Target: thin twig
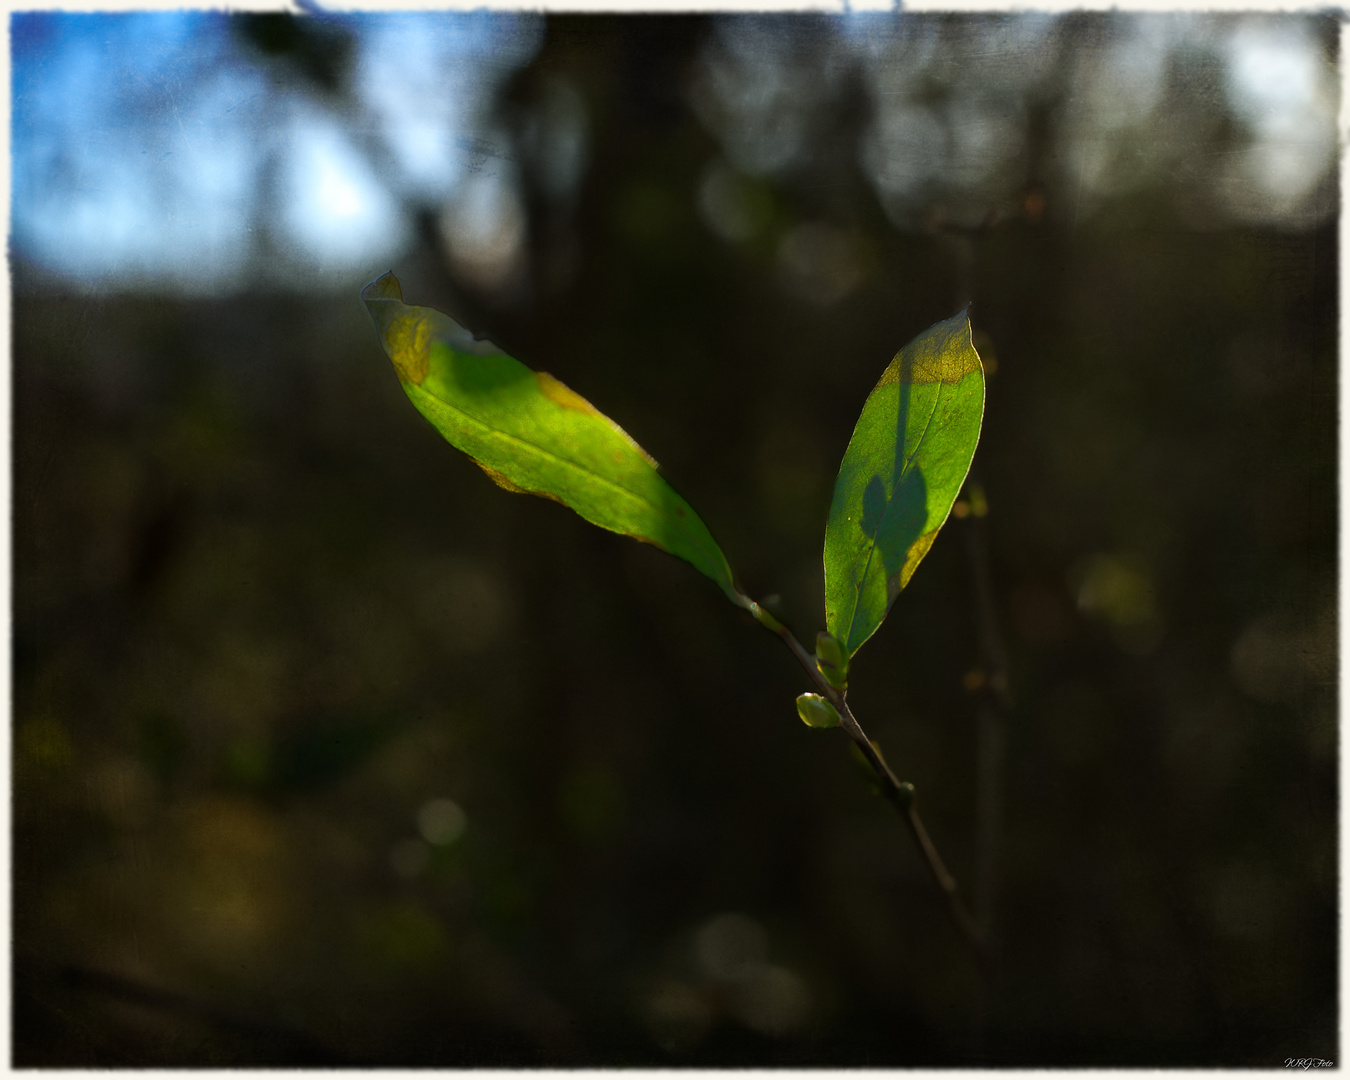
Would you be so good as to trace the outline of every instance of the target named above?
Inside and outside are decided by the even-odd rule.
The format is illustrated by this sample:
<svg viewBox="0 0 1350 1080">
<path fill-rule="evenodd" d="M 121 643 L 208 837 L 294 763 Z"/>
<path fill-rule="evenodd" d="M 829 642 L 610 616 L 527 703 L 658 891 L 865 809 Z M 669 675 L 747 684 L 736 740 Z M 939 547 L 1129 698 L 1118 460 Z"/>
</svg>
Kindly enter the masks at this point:
<svg viewBox="0 0 1350 1080">
<path fill-rule="evenodd" d="M 964 528 L 971 565 L 981 668 L 977 747 L 978 783 L 975 908 L 983 936 L 993 946 L 997 884 L 997 861 L 1002 820 L 1002 781 L 1004 742 L 1004 717 L 1011 707 L 1007 652 L 999 626 L 987 534 L 987 504 L 976 468 L 972 468 L 967 484 L 970 513 Z"/>
<path fill-rule="evenodd" d="M 953 920 L 982 964 L 985 956 L 984 945 L 978 929 L 962 901 L 956 882 L 945 866 L 918 814 L 914 785 L 897 779 L 875 745 L 868 737 L 847 705 L 846 696 L 828 683 L 820 672 L 814 660 L 788 628 L 757 603 L 742 596 L 746 609 L 765 627 L 778 635 L 806 670 L 823 695 L 834 705 L 840 716 L 842 726 L 877 775 L 883 793 L 902 815 L 939 888 L 943 893 Z"/>
<path fill-rule="evenodd" d="M 974 610 L 979 646 L 979 676 L 973 688 L 981 693 L 977 713 L 977 779 L 974 911 L 986 948 L 986 969 L 977 994 L 976 1057 L 982 1062 L 986 1059 L 994 999 L 999 981 L 997 920 L 998 866 L 1002 831 L 1005 736 L 1004 717 L 1011 707 L 1007 652 L 999 627 L 987 533 L 988 508 L 977 465 L 973 465 L 966 484 L 968 514 L 964 530 L 972 571 Z"/>
</svg>

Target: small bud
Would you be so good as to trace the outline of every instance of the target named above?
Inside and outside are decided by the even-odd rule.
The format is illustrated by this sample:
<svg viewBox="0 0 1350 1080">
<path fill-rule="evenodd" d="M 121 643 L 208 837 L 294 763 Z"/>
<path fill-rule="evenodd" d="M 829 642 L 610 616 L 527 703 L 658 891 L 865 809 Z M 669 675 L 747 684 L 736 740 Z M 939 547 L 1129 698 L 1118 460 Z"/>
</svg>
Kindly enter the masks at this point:
<svg viewBox="0 0 1350 1080">
<path fill-rule="evenodd" d="M 847 686 L 848 657 L 842 645 L 828 633 L 822 631 L 817 634 L 816 664 L 821 675 L 830 686 L 842 691 Z"/>
<path fill-rule="evenodd" d="M 836 709 L 828 700 L 817 694 L 807 693 L 799 696 L 796 700 L 798 714 L 805 724 L 814 728 L 832 728 L 840 725 L 840 717 Z"/>
<path fill-rule="evenodd" d="M 781 632 L 783 628 L 782 624 L 776 619 L 762 606 L 756 602 L 747 600 L 747 609 L 757 621 L 771 631 L 777 633 Z"/>
</svg>

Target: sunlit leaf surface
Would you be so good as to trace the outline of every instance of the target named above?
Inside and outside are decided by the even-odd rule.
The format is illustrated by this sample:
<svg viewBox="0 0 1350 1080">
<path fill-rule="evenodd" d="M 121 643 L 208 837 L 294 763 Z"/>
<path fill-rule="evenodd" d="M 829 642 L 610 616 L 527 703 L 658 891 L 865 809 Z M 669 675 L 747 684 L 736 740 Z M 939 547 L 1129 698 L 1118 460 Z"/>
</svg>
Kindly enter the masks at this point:
<svg viewBox="0 0 1350 1080">
<path fill-rule="evenodd" d="M 966 477 L 979 438 L 984 404 L 984 371 L 972 343 L 969 320 L 963 312 L 924 331 L 897 354 L 866 401 L 840 467 L 827 524 L 824 553 L 827 627 L 850 656 L 872 635 L 934 541 Z"/>
<path fill-rule="evenodd" d="M 561 502 L 595 525 L 650 543 L 684 559 L 717 583 L 734 602 L 740 603 L 727 560 L 698 516 L 659 474 L 656 462 L 613 421 L 551 375 L 531 370 L 487 341 L 477 341 L 451 318 L 435 310 L 404 304 L 398 280 L 388 272 L 361 293 L 404 389 L 416 408 L 453 445 L 470 456 L 497 484 L 510 491 L 539 495 Z"/>
</svg>

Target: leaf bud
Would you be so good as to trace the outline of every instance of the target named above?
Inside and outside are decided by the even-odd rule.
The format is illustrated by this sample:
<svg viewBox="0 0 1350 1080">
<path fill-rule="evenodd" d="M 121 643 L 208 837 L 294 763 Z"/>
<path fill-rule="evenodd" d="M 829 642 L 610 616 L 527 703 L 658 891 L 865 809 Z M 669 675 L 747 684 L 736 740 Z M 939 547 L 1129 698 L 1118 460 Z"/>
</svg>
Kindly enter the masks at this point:
<svg viewBox="0 0 1350 1080">
<path fill-rule="evenodd" d="M 841 722 L 839 714 L 833 705 L 822 696 L 812 693 L 806 693 L 797 697 L 796 702 L 798 714 L 804 723 L 813 728 L 831 728 L 839 726 Z"/>
<path fill-rule="evenodd" d="M 816 644 L 816 662 L 817 668 L 827 683 L 835 689 L 842 690 L 847 687 L 848 656 L 840 642 L 828 633 L 823 631 L 818 633 Z"/>
</svg>

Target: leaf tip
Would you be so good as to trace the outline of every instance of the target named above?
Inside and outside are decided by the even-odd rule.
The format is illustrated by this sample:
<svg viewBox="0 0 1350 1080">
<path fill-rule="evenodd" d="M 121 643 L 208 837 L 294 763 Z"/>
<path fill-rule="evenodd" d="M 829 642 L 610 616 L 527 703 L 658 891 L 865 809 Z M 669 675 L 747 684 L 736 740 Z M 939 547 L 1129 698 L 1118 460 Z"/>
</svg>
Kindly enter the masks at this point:
<svg viewBox="0 0 1350 1080">
<path fill-rule="evenodd" d="M 403 298 L 400 284 L 394 273 L 390 270 L 369 284 L 362 290 L 361 299 L 366 302 L 382 300 L 393 300 L 401 302 Z"/>
<path fill-rule="evenodd" d="M 450 321 L 437 313 L 404 304 L 401 286 L 393 272 L 389 271 L 364 288 L 361 295 L 380 336 L 382 346 L 394 365 L 401 381 L 416 386 L 421 385 L 428 373 L 430 361 L 430 344 L 439 323 Z"/>
</svg>

